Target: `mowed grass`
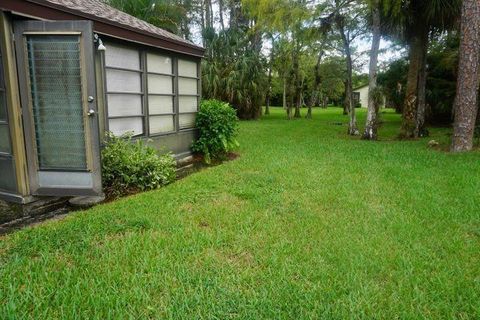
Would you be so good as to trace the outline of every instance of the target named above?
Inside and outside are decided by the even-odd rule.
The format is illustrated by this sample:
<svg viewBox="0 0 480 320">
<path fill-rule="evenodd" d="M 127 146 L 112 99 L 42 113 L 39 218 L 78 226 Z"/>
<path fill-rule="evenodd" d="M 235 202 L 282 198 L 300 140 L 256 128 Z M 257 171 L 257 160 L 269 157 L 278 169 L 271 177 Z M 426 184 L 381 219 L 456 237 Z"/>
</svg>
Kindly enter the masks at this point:
<svg viewBox="0 0 480 320">
<path fill-rule="evenodd" d="M 428 149 L 427 142 L 432 139 L 448 144 L 450 130 L 431 129 L 431 138 L 416 141 L 395 141 L 401 119 L 390 111 L 382 115 L 385 122 L 380 131 L 381 141 L 371 142 L 345 136 L 347 119 L 339 109 L 314 110 L 314 119 L 286 121 L 280 108 L 261 120 L 241 123 L 239 159 L 194 174 L 162 189 L 134 196 L 76 213 L 61 221 L 52 221 L 0 238 L 0 318 L 71 319 L 142 319 L 146 318 L 191 319 L 480 319 L 480 153 L 454 154 Z M 364 110 L 359 112 L 359 124 L 364 124 Z"/>
</svg>

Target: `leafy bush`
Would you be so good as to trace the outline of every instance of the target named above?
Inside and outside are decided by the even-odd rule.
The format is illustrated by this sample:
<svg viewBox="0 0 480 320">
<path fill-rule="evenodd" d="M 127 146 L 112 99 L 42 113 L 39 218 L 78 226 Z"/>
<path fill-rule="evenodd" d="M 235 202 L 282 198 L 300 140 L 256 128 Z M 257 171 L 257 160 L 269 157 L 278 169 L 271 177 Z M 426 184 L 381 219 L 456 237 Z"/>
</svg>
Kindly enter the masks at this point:
<svg viewBox="0 0 480 320">
<path fill-rule="evenodd" d="M 176 164 L 175 160 L 171 154 L 159 155 L 155 149 L 145 145 L 143 141 L 139 140 L 133 141 L 131 135 L 127 135 L 120 137 L 116 137 L 112 134 L 108 134 L 102 154 L 102 178 L 105 194 L 110 198 L 115 198 L 132 193 L 142 191 L 155 189 L 159 187 L 170 183 L 176 179 Z"/>
<path fill-rule="evenodd" d="M 204 155 L 205 162 L 210 163 L 212 158 L 219 159 L 223 157 L 234 148 L 239 145 L 235 137 L 237 133 L 238 119 L 235 110 L 227 103 L 216 100 L 206 100 L 201 102 L 200 110 L 197 115 L 196 120 L 196 126 L 199 130 L 199 137 L 192 147 L 193 151 L 199 152 Z"/>
</svg>

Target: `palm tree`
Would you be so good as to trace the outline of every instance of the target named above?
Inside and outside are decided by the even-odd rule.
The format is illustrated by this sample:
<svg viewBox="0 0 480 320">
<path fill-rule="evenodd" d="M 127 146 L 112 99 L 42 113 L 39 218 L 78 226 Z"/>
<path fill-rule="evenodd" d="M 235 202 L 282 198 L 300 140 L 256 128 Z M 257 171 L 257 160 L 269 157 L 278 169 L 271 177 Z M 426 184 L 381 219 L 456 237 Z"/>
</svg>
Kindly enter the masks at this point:
<svg viewBox="0 0 480 320">
<path fill-rule="evenodd" d="M 472 150 L 475 124 L 478 110 L 478 94 L 480 70 L 480 2 L 477 0 L 464 0 L 462 8 L 461 35 L 461 42 L 459 52 L 459 67 L 457 83 L 457 91 L 454 106 L 455 113 L 454 128 L 451 151 L 456 152 Z"/>
<path fill-rule="evenodd" d="M 190 9 L 191 4 L 189 2 L 161 0 L 107 0 L 106 2 L 110 5 L 120 10 L 150 23 L 156 26 L 180 35 L 182 31 L 184 32 L 183 36 L 188 37 L 188 29 L 184 30 L 183 25 L 188 24 L 188 20 L 187 13 Z"/>
<path fill-rule="evenodd" d="M 460 14 L 461 0 L 412 0 L 408 1 L 400 0 L 390 0 L 384 2 L 384 8 L 387 13 L 389 23 L 387 32 L 403 40 L 408 44 L 410 61 L 403 112 L 402 126 L 400 136 L 407 139 L 418 137 L 424 130 L 423 126 L 425 121 L 425 101 L 424 97 L 425 89 L 426 56 L 429 42 L 429 35 L 433 30 L 442 31 L 454 27 Z"/>
</svg>

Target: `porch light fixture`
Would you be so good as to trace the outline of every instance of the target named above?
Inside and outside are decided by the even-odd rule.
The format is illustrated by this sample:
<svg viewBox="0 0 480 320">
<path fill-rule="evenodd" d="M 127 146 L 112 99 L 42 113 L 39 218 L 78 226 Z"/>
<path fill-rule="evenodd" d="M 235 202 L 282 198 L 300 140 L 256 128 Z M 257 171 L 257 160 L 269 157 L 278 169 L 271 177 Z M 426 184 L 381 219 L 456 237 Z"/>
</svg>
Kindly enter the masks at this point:
<svg viewBox="0 0 480 320">
<path fill-rule="evenodd" d="M 106 51 L 106 47 L 104 45 L 102 41 L 99 37 L 98 34 L 95 33 L 94 36 L 94 41 L 97 45 L 97 50 L 100 51 Z"/>
</svg>

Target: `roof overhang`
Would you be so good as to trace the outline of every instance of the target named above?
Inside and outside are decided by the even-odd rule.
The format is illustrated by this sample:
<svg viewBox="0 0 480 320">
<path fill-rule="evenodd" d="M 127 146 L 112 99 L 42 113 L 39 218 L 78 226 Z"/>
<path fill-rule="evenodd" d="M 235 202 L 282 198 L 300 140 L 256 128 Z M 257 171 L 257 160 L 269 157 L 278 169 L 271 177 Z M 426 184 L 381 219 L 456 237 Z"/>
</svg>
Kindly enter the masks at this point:
<svg viewBox="0 0 480 320">
<path fill-rule="evenodd" d="M 201 47 L 185 43 L 155 34 L 133 28 L 96 16 L 74 10 L 48 2 L 39 0 L 1 0 L 0 4 L 0 8 L 6 11 L 10 11 L 15 14 L 22 15 L 43 20 L 91 20 L 94 24 L 94 31 L 101 34 L 158 48 L 193 56 L 202 57 L 204 56 L 205 49 Z"/>
</svg>

